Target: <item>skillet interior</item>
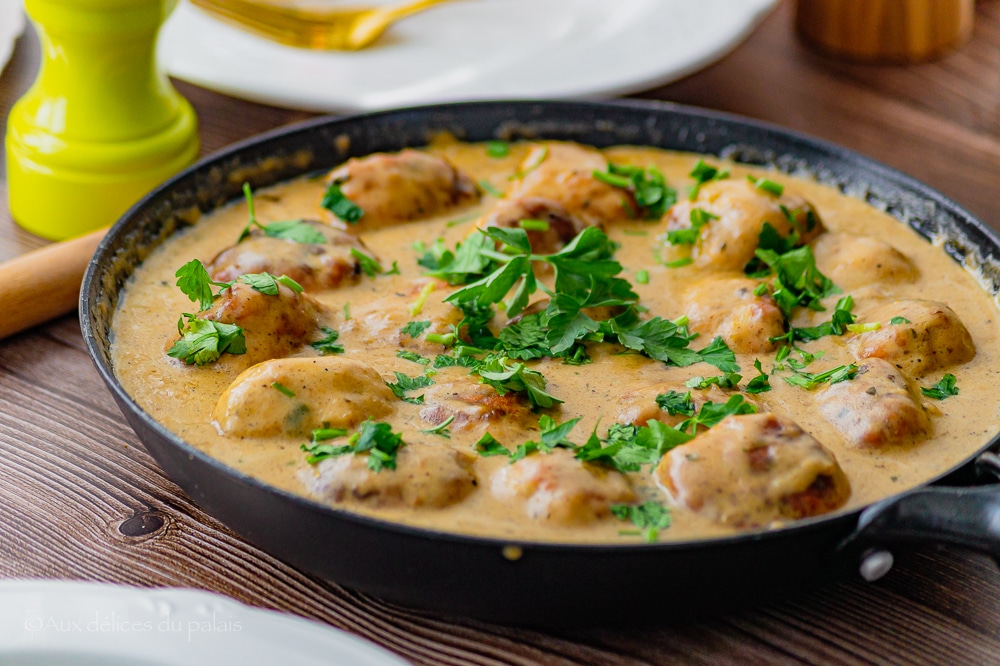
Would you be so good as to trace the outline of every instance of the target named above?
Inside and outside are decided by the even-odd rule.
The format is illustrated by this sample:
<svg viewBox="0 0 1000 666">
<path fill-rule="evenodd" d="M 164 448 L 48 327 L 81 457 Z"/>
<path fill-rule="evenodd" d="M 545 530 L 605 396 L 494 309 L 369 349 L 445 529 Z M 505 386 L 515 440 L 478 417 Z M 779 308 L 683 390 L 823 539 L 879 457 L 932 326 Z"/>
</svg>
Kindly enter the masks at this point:
<svg viewBox="0 0 1000 666">
<path fill-rule="evenodd" d="M 446 130 L 465 140 L 534 138 L 565 139 L 600 146 L 628 143 L 718 155 L 753 164 L 768 164 L 786 172 L 808 174 L 889 212 L 928 238 L 944 238 L 948 253 L 980 272 L 984 286 L 995 296 L 1000 288 L 1000 241 L 993 232 L 949 200 L 905 176 L 844 149 L 758 123 L 718 113 L 670 105 L 632 102 L 615 104 L 507 102 L 425 107 L 336 120 L 318 119 L 235 146 L 175 177 L 131 209 L 106 236 L 85 278 L 81 302 L 81 322 L 94 363 L 143 442 L 172 478 L 205 508 L 255 544 L 308 571 L 400 603 L 499 621 L 542 624 L 623 621 L 649 610 L 682 616 L 785 593 L 827 578 L 856 561 L 834 555 L 834 546 L 857 522 L 858 511 L 803 521 L 785 529 L 689 543 L 599 546 L 523 544 L 429 532 L 346 513 L 273 489 L 206 456 L 162 428 L 131 401 L 114 378 L 110 362 L 110 324 L 119 294 L 137 265 L 178 227 L 195 222 L 200 215 L 240 196 L 244 180 L 256 189 L 309 172 L 332 167 L 350 157 L 426 143 L 434 133 Z"/>
</svg>

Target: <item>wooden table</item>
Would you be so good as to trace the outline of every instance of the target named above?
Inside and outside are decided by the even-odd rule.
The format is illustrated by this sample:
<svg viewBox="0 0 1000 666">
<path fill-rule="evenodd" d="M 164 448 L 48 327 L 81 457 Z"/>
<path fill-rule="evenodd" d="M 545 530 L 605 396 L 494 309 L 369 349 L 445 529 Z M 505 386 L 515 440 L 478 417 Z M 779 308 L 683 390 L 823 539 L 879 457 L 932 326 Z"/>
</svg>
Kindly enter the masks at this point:
<svg viewBox="0 0 1000 666">
<path fill-rule="evenodd" d="M 1000 575 L 990 559 L 947 548 L 925 547 L 897 553 L 897 567 L 879 583 L 843 582 L 778 604 L 682 625 L 649 624 L 617 629 L 538 631 L 444 620 L 392 606 L 305 575 L 250 546 L 198 508 L 159 469 L 130 430 L 90 364 L 73 314 L 0 343 L 0 578 L 71 578 L 149 586 L 188 586 L 221 592 L 247 603 L 316 618 L 368 638 L 418 663 L 863 663 L 1000 663 Z M 640 95 L 726 110 L 782 124 L 853 148 L 930 183 L 1000 230 L 1000 0 L 979 0 L 974 39 L 960 51 L 937 63 L 910 67 L 855 66 L 829 60 L 805 50 L 792 35 L 790 4 L 783 4 L 746 43 L 721 62 L 682 81 Z M 248 103 L 178 82 L 199 113 L 205 154 L 255 133 L 305 118 L 307 114 Z M 32 80 L 39 58 L 34 37 L 25 37 L 0 81 L 0 119 Z M 5 183 L 0 179 L 0 258 L 9 258 L 45 243 L 13 225 L 6 208 Z M 138 536 L 126 536 L 120 527 L 124 523 L 159 529 Z"/>
</svg>

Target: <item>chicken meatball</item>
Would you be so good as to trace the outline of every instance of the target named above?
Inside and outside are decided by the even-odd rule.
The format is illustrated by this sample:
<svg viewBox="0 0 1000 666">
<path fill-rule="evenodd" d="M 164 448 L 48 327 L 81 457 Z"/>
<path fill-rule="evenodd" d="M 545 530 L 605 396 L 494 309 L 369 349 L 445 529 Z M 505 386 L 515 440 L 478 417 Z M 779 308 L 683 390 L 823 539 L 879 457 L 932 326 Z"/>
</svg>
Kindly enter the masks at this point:
<svg viewBox="0 0 1000 666">
<path fill-rule="evenodd" d="M 216 367 L 241 370 L 262 361 L 286 356 L 302 347 L 312 339 L 318 327 L 317 319 L 321 306 L 303 293 L 298 293 L 279 283 L 277 295 L 265 294 L 242 282 L 238 282 L 221 292 L 210 308 L 200 313 L 197 317 L 227 324 L 236 324 L 242 328 L 246 343 L 246 353 L 238 356 L 224 355 L 216 362 Z"/>
<path fill-rule="evenodd" d="M 911 380 L 895 366 L 879 358 L 871 358 L 861 363 L 855 380 L 836 383 L 822 390 L 816 398 L 820 413 L 842 433 L 847 442 L 855 446 L 877 448 L 893 443 L 902 444 L 910 443 L 930 436 L 933 428 L 928 415 L 920 403 L 919 393 Z"/>
<path fill-rule="evenodd" d="M 695 266 L 720 270 L 742 270 L 754 257 L 759 244 L 759 235 L 766 221 L 783 237 L 797 231 L 801 243 L 806 243 L 823 232 L 823 225 L 811 204 L 796 196 L 786 195 L 779 197 L 758 191 L 747 180 L 734 179 L 712 182 L 701 187 L 696 201 L 682 201 L 671 208 L 666 217 L 668 231 L 690 228 L 692 210 L 700 209 L 715 217 L 702 226 L 691 254 Z"/>
<path fill-rule="evenodd" d="M 656 477 L 676 502 L 719 523 L 742 528 L 761 527 L 777 521 L 813 516 L 834 510 L 846 501 L 850 493 L 849 483 L 832 453 L 787 417 L 766 413 L 751 415 L 729 416 L 685 445 L 672 449 L 661 460 L 655 470 Z"/>
<path fill-rule="evenodd" d="M 548 254 L 557 252 L 583 230 L 590 225 L 570 215 L 561 204 L 550 200 L 534 197 L 527 197 L 513 200 L 507 199 L 499 201 L 477 224 L 478 228 L 497 227 L 516 228 L 522 220 L 539 220 L 548 224 L 548 228 L 544 230 L 530 229 L 526 231 L 533 252 L 539 254 Z"/>
<path fill-rule="evenodd" d="M 500 469 L 492 479 L 492 493 L 503 502 L 523 500 L 526 513 L 533 520 L 562 525 L 580 525 L 589 523 L 611 516 L 611 505 L 636 502 L 636 496 L 627 478 L 619 472 L 577 460 L 571 451 L 556 448 L 550 455 L 542 453 L 530 455 Z"/>
<path fill-rule="evenodd" d="M 839 233 L 826 233 L 818 237 L 813 244 L 813 251 L 818 269 L 843 290 L 850 291 L 877 283 L 893 284 L 914 281 L 918 275 L 917 269 L 909 259 L 890 244 L 873 238 Z"/>
<path fill-rule="evenodd" d="M 862 320 L 881 324 L 880 329 L 859 334 L 849 341 L 849 347 L 857 359 L 876 357 L 884 359 L 916 379 L 936 370 L 971 361 L 976 352 L 974 344 L 968 331 L 953 310 L 943 303 L 921 300 L 895 301 L 866 313 Z"/>
<path fill-rule="evenodd" d="M 443 508 L 461 501 L 475 489 L 477 482 L 473 469 L 473 456 L 445 445 L 407 444 L 398 450 L 395 469 L 384 468 L 377 472 L 368 467 L 366 455 L 348 454 L 320 461 L 314 469 L 304 470 L 300 475 L 301 480 L 311 495 L 321 501 L 337 504 L 352 500 L 378 507 Z"/>
<path fill-rule="evenodd" d="M 439 381 L 424 390 L 424 405 L 420 412 L 421 419 L 432 425 L 439 425 L 454 416 L 449 428 L 457 431 L 468 430 L 480 427 L 484 428 L 494 422 L 501 419 L 511 424 L 524 425 L 530 415 L 530 411 L 524 399 L 515 392 L 510 392 L 500 396 L 493 387 L 478 382 L 466 375 L 450 381 Z"/>
<path fill-rule="evenodd" d="M 474 182 L 445 159 L 412 149 L 407 149 L 397 153 L 378 153 L 361 158 L 353 158 L 330 173 L 329 181 L 338 184 L 344 195 L 364 212 L 353 228 L 369 230 L 442 214 L 452 209 L 475 203 L 480 197 Z"/>
<path fill-rule="evenodd" d="M 604 183 L 593 176 L 594 171 L 606 171 L 608 163 L 606 157 L 596 149 L 569 143 L 548 142 L 545 147 L 535 146 L 530 150 L 520 169 L 521 176 L 508 194 L 508 199 L 539 198 L 559 202 L 568 214 L 578 219 L 588 226 L 599 226 L 606 223 L 626 221 L 639 217 L 639 208 L 630 191 Z"/>
<path fill-rule="evenodd" d="M 390 412 L 394 396 L 375 370 L 363 362 L 337 356 L 287 358 L 263 362 L 241 373 L 223 393 L 213 412 L 214 423 L 221 434 L 232 437 L 306 436 L 316 428 L 353 428 L 368 418 L 378 418 Z"/>
<path fill-rule="evenodd" d="M 751 279 L 733 278 L 729 279 L 706 279 L 699 282 L 685 293 L 685 311 L 690 320 L 689 329 L 709 337 L 720 336 L 734 352 L 747 354 L 774 351 L 775 345 L 768 339 L 785 334 L 785 317 L 770 295 L 757 295 L 753 292 L 759 283 Z"/>
<path fill-rule="evenodd" d="M 207 268 L 213 279 L 217 281 L 232 281 L 244 274 L 266 272 L 277 276 L 286 275 L 296 281 L 307 291 L 336 288 L 342 284 L 356 281 L 361 274 L 360 261 L 351 251 L 360 252 L 374 259 L 360 240 L 344 231 L 319 222 L 312 221 L 304 223 L 327 239 L 319 243 L 306 243 L 267 236 L 258 230 L 251 233 L 249 237 L 217 255 Z"/>
</svg>

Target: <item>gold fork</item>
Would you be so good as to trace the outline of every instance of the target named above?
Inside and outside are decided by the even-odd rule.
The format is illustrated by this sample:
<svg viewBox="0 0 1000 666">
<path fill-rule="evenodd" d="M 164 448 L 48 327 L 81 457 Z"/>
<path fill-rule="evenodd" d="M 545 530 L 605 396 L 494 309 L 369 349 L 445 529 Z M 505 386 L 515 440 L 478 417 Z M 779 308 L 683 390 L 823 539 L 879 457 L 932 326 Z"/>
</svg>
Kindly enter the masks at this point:
<svg viewBox="0 0 1000 666">
<path fill-rule="evenodd" d="M 330 10 L 310 9 L 276 5 L 250 0 L 190 0 L 193 4 L 217 18 L 268 39 L 292 46 L 315 49 L 362 50 L 378 39 L 390 25 L 401 19 L 447 0 L 418 0 L 398 5 L 365 9 L 347 8 Z"/>
</svg>

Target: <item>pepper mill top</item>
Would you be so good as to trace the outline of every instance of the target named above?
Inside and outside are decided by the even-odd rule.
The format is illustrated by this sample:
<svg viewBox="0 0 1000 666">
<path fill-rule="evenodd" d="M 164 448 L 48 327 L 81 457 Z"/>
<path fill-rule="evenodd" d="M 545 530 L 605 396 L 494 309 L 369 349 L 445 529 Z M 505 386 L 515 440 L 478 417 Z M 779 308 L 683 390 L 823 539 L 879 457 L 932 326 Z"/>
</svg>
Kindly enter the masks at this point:
<svg viewBox="0 0 1000 666">
<path fill-rule="evenodd" d="M 191 105 L 179 95 L 154 62 L 158 30 L 177 0 L 26 0 L 25 7 L 37 29 L 42 47 L 42 63 L 38 77 L 28 92 L 13 108 L 8 119 L 6 146 L 10 212 L 21 227 L 50 239 L 64 239 L 111 224 L 150 189 L 191 163 L 198 154 L 197 120 Z"/>
</svg>

